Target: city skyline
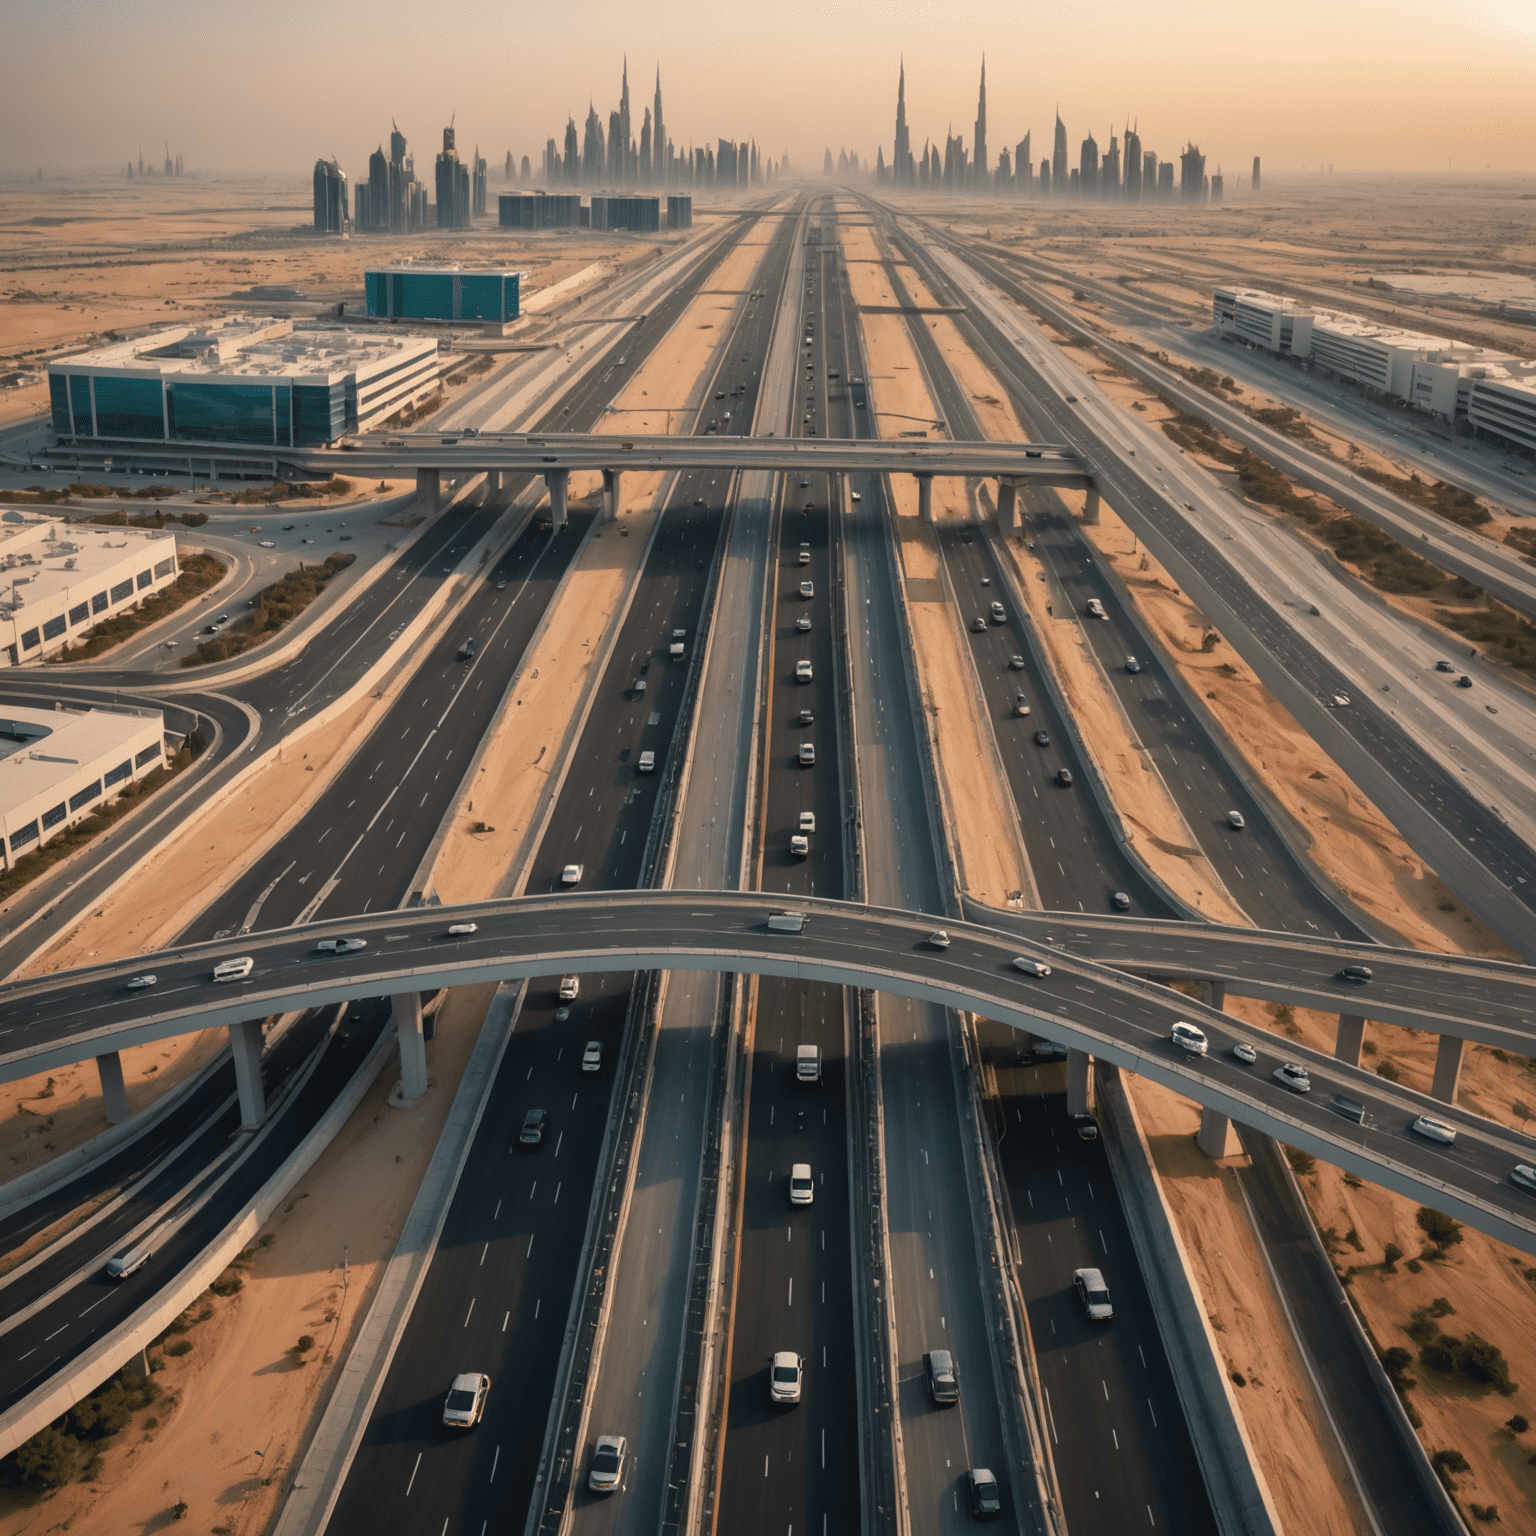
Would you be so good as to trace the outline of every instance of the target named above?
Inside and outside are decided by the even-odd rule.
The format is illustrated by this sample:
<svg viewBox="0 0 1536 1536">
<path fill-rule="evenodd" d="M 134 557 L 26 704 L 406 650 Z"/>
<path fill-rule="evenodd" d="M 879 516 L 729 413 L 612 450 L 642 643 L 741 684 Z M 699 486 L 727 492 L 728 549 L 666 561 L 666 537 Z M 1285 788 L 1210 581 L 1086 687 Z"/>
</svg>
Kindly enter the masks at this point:
<svg viewBox="0 0 1536 1536">
<path fill-rule="evenodd" d="M 454 45 L 430 31 L 424 18 L 388 0 L 361 41 L 331 12 L 304 17 L 313 48 L 344 45 L 365 90 L 300 93 L 280 118 L 251 131 L 258 98 L 246 109 L 239 89 L 215 102 L 196 93 L 145 93 L 157 35 L 93 0 L 75 0 L 60 12 L 13 7 L 6 26 L 13 56 L 22 62 L 5 110 L 0 165 L 22 175 L 80 166 L 120 171 L 142 143 L 179 145 L 189 170 L 283 170 L 335 152 L 356 176 L 363 166 L 346 153 L 388 101 L 420 144 L 452 117 L 498 161 L 507 150 L 536 164 L 550 125 L 583 118 L 592 82 L 618 76 L 626 50 L 636 81 L 649 87 L 658 61 L 670 99 L 665 128 L 676 143 L 710 144 L 721 132 L 750 137 L 808 168 L 843 146 L 873 164 L 878 148 L 891 152 L 888 82 L 906 55 L 908 125 L 918 146 L 959 126 L 969 139 L 978 57 L 988 57 L 988 143 L 1014 145 L 1029 128 L 1040 141 L 1058 97 L 1065 120 L 1109 124 L 1139 113 L 1142 136 L 1172 145 L 1196 115 L 1208 157 L 1235 167 L 1261 143 L 1272 175 L 1334 162 L 1341 169 L 1525 169 L 1524 145 L 1536 138 L 1536 104 L 1525 87 L 1536 62 L 1536 8 L 1506 0 L 1469 0 L 1452 29 L 1421 0 L 1407 0 L 1387 42 L 1354 10 L 1300 0 L 1282 31 L 1201 0 L 1179 13 L 1111 4 L 1084 22 L 1041 16 L 1023 37 L 1001 6 L 976 5 L 956 13 L 923 4 L 904 14 L 899 36 L 883 33 L 873 58 L 862 12 L 835 7 L 812 28 L 760 36 L 743 18 L 698 37 L 680 8 L 662 4 L 642 39 L 624 37 L 633 16 L 602 0 L 583 13 L 583 37 L 613 38 L 598 51 L 574 39 L 559 15 L 520 23 L 515 53 L 498 12 L 471 0 L 457 35 L 484 34 L 495 69 L 465 73 Z M 48 56 L 70 17 L 92 44 L 75 75 L 83 109 L 57 114 L 45 69 L 24 66 Z M 241 57 L 251 72 L 287 69 L 291 46 L 276 28 L 240 38 Z M 188 15 L 178 48 L 224 52 L 227 21 Z M 518 72 L 515 92 L 501 78 L 530 48 L 542 51 L 540 69 Z M 720 68 L 734 48 L 751 66 Z M 845 67 L 855 47 L 862 67 Z"/>
</svg>

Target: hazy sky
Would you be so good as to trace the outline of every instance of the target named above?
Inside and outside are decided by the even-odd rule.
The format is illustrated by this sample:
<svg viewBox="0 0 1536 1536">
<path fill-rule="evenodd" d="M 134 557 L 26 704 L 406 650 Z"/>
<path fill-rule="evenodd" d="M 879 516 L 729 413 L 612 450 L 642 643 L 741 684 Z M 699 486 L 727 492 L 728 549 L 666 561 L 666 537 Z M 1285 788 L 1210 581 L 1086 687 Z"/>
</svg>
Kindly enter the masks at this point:
<svg viewBox="0 0 1536 1536">
<path fill-rule="evenodd" d="M 1057 103 L 1073 144 L 1138 117 L 1145 146 L 1169 156 L 1189 137 L 1231 173 L 1260 153 L 1271 175 L 1332 160 L 1340 169 L 1531 169 L 1536 138 L 1536 0 L 1102 0 L 1096 5 L 786 0 L 774 6 L 599 0 L 512 6 L 501 0 L 373 0 L 365 6 L 310 0 L 0 0 L 7 87 L 0 97 L 0 170 L 111 168 L 138 153 L 182 152 L 189 168 L 307 174 L 317 155 L 335 153 L 355 176 L 396 115 L 422 168 L 440 146 L 440 129 L 456 110 L 461 146 L 479 145 L 495 167 L 508 149 L 537 161 L 547 135 L 561 136 L 567 112 L 582 120 L 590 97 L 604 116 L 617 102 L 621 56 L 628 51 L 636 134 L 660 64 L 668 129 L 677 145 L 754 136 L 766 152 L 819 167 L 823 146 L 890 155 L 898 58 L 906 54 L 908 119 L 915 148 L 952 127 L 970 142 L 980 56 L 987 55 L 991 156 L 1033 128 L 1033 158 L 1046 154 Z"/>
</svg>

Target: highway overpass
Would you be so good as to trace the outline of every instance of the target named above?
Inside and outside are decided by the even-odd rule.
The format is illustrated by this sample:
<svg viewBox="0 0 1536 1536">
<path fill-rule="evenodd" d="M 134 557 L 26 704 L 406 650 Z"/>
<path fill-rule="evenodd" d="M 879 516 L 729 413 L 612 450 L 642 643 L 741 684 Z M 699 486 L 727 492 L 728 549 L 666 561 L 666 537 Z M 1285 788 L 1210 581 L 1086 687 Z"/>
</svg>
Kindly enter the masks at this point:
<svg viewBox="0 0 1536 1536">
<path fill-rule="evenodd" d="M 120 1049 L 208 1027 L 229 1026 L 247 1120 L 261 1119 L 260 1020 L 289 1010 L 382 995 L 395 998 L 406 1097 L 426 1088 L 418 997 L 426 989 L 563 973 L 672 969 L 796 977 L 892 993 L 977 1013 L 1069 1046 L 1079 1078 L 1089 1054 L 1141 1074 L 1201 1103 L 1208 1116 L 1228 1116 L 1460 1219 L 1527 1252 L 1536 1253 L 1536 1196 L 1509 1182 L 1516 1163 L 1536 1163 L 1536 1140 L 1235 1020 L 1150 981 L 986 926 L 951 922 L 949 948 L 928 943 L 937 921 L 923 914 L 824 900 L 795 900 L 809 920 L 799 935 L 768 930 L 774 899 L 761 893 L 636 891 L 549 895 L 409 911 L 281 929 L 41 977 L 0 987 L 0 1082 L 92 1057 L 111 1059 Z M 1190 1057 L 1169 1044 L 1170 1025 L 1181 1016 L 1199 1024 L 1211 1041 L 1207 1058 Z M 1426 1142 L 1406 1128 L 1427 1109 L 1459 1129 L 1456 1146 Z M 1286 1059 L 1308 1064 L 1313 1092 L 1297 1096 L 1275 1082 L 1270 1072 Z M 214 964 L 236 955 L 253 958 L 250 978 L 225 986 L 211 981 Z M 321 939 L 363 937 L 368 947 L 341 957 L 316 951 Z M 1020 953 L 1044 959 L 1054 968 L 1047 980 L 1025 976 L 1011 962 Z M 1229 1054 L 1238 1039 L 1254 1044 L 1259 1062 L 1246 1066 Z M 153 970 L 153 987 L 128 991 L 129 978 Z M 450 925 L 476 923 L 471 935 L 451 936 Z M 1340 1099 L 1359 1107 L 1354 1119 L 1341 1112 Z M 1316 974 L 1313 954 L 1304 985 Z"/>
</svg>

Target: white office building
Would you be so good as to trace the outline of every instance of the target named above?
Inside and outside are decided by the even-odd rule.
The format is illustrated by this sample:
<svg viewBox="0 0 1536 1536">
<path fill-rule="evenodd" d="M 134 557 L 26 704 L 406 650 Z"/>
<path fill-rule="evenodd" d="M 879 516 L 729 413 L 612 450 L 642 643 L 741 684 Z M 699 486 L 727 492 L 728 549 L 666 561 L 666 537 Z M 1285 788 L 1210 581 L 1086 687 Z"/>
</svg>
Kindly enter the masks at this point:
<svg viewBox="0 0 1536 1536">
<path fill-rule="evenodd" d="M 1305 308 L 1293 300 L 1258 290 L 1215 289 L 1212 314 L 1217 328 L 1232 331 L 1248 343 L 1278 354 L 1303 358 L 1337 376 L 1451 422 L 1465 422 L 1517 446 L 1536 450 L 1536 363 L 1440 337 L 1407 330 L 1338 311 Z"/>
<path fill-rule="evenodd" d="M 131 608 L 176 580 L 179 570 L 175 537 L 169 531 L 68 523 L 12 508 L 0 513 L 0 665 L 38 661 L 58 651 L 99 622 Z"/>
<path fill-rule="evenodd" d="M 123 788 L 165 764 L 164 716 L 153 710 L 43 710 L 12 705 L 0 713 L 0 866 L 9 870 L 17 859 L 36 849 L 119 794 Z"/>
</svg>

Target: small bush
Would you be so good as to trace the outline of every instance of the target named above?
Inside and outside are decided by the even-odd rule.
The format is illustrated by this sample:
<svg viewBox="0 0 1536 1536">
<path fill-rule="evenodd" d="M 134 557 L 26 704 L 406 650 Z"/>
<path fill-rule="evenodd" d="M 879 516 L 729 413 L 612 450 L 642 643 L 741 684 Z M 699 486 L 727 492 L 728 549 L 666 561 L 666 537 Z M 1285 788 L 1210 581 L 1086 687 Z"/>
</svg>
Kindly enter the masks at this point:
<svg viewBox="0 0 1536 1536">
<path fill-rule="evenodd" d="M 1436 1297 L 1422 1310 L 1425 1315 L 1436 1318 L 1455 1314 L 1456 1310 L 1445 1297 Z"/>
<path fill-rule="evenodd" d="M 164 1354 L 171 1357 L 180 1357 L 185 1355 L 193 1349 L 193 1343 L 190 1339 L 180 1338 L 167 1343 L 163 1350 Z"/>
<path fill-rule="evenodd" d="M 258 594 L 251 611 L 227 632 L 201 644 L 189 655 L 180 659 L 183 667 L 206 665 L 237 656 L 274 634 L 302 613 L 319 595 L 330 580 L 355 562 L 357 556 L 349 552 L 333 554 L 316 567 L 303 564 Z"/>
<path fill-rule="evenodd" d="M 1510 1381 L 1508 1363 L 1500 1349 L 1474 1333 L 1469 1333 L 1464 1341 L 1458 1354 L 1457 1364 L 1460 1371 L 1481 1385 L 1490 1387 L 1505 1396 L 1513 1395 L 1518 1388 Z"/>
<path fill-rule="evenodd" d="M 1456 1488 L 1451 1475 L 1470 1472 L 1471 1468 L 1463 1453 L 1454 1449 L 1442 1449 L 1433 1453 L 1431 1459 L 1432 1465 L 1448 1490 L 1454 1492 Z"/>
<path fill-rule="evenodd" d="M 1416 1380 L 1407 1373 L 1413 1362 L 1413 1357 L 1410 1351 L 1400 1346 L 1394 1346 L 1380 1352 L 1381 1363 L 1395 1389 L 1400 1393 L 1406 1392 L 1418 1384 Z"/>
<path fill-rule="evenodd" d="M 315 1347 L 315 1340 L 311 1335 L 301 1335 L 297 1343 L 297 1349 L 301 1352 L 307 1352 Z"/>
<path fill-rule="evenodd" d="M 1233 1370 L 1229 1372 L 1230 1378 L 1235 1385 L 1241 1388 L 1247 1386 L 1247 1380 L 1244 1374 L 1238 1370 Z"/>
<path fill-rule="evenodd" d="M 1462 1241 L 1462 1227 L 1447 1215 L 1427 1207 L 1420 1207 L 1416 1217 L 1417 1224 L 1440 1252 Z"/>
<path fill-rule="evenodd" d="M 188 1512 L 189 1507 L 185 1500 L 179 1500 L 172 1507 L 171 1512 L 173 1520 L 179 1521 L 185 1518 Z"/>
<path fill-rule="evenodd" d="M 1393 1272 L 1397 1263 L 1403 1256 L 1404 1251 L 1397 1243 L 1389 1242 L 1385 1245 L 1382 1267 L 1384 1271 Z"/>
<path fill-rule="evenodd" d="M 1516 1413 L 1506 1423 L 1506 1427 L 1516 1434 L 1524 1434 L 1529 1428 L 1529 1422 L 1523 1414 Z"/>
<path fill-rule="evenodd" d="M 1474 1503 L 1469 1503 L 1469 1510 L 1477 1520 L 1484 1522 L 1501 1523 L 1497 1505 L 1481 1505 Z"/>
<path fill-rule="evenodd" d="M 210 1289 L 212 1293 L 220 1297 L 229 1297 L 239 1292 L 243 1287 L 243 1279 L 239 1274 L 227 1271 L 210 1284 Z"/>
<path fill-rule="evenodd" d="M 1363 1252 L 1365 1246 L 1358 1233 L 1357 1228 L 1351 1227 L 1345 1235 L 1345 1239 L 1356 1251 Z"/>
<path fill-rule="evenodd" d="M 1401 1081 L 1401 1075 L 1399 1069 L 1389 1060 L 1382 1060 L 1376 1066 L 1375 1070 L 1377 1075 L 1385 1080 L 1396 1083 Z"/>
<path fill-rule="evenodd" d="M 1305 1176 L 1315 1172 L 1316 1160 L 1313 1155 L 1302 1150 L 1288 1146 L 1284 1148 L 1286 1157 L 1294 1173 L 1298 1176 Z"/>
<path fill-rule="evenodd" d="M 1406 1261 L 1405 1268 L 1412 1274 L 1416 1275 L 1420 1273 L 1422 1269 L 1422 1265 L 1419 1259 L 1415 1258 L 1411 1258 Z"/>
<path fill-rule="evenodd" d="M 70 1481 L 76 1464 L 76 1443 L 55 1426 L 48 1426 L 31 1437 L 1 1462 L 7 1481 L 13 1485 L 36 1491 L 57 1490 Z"/>
</svg>

